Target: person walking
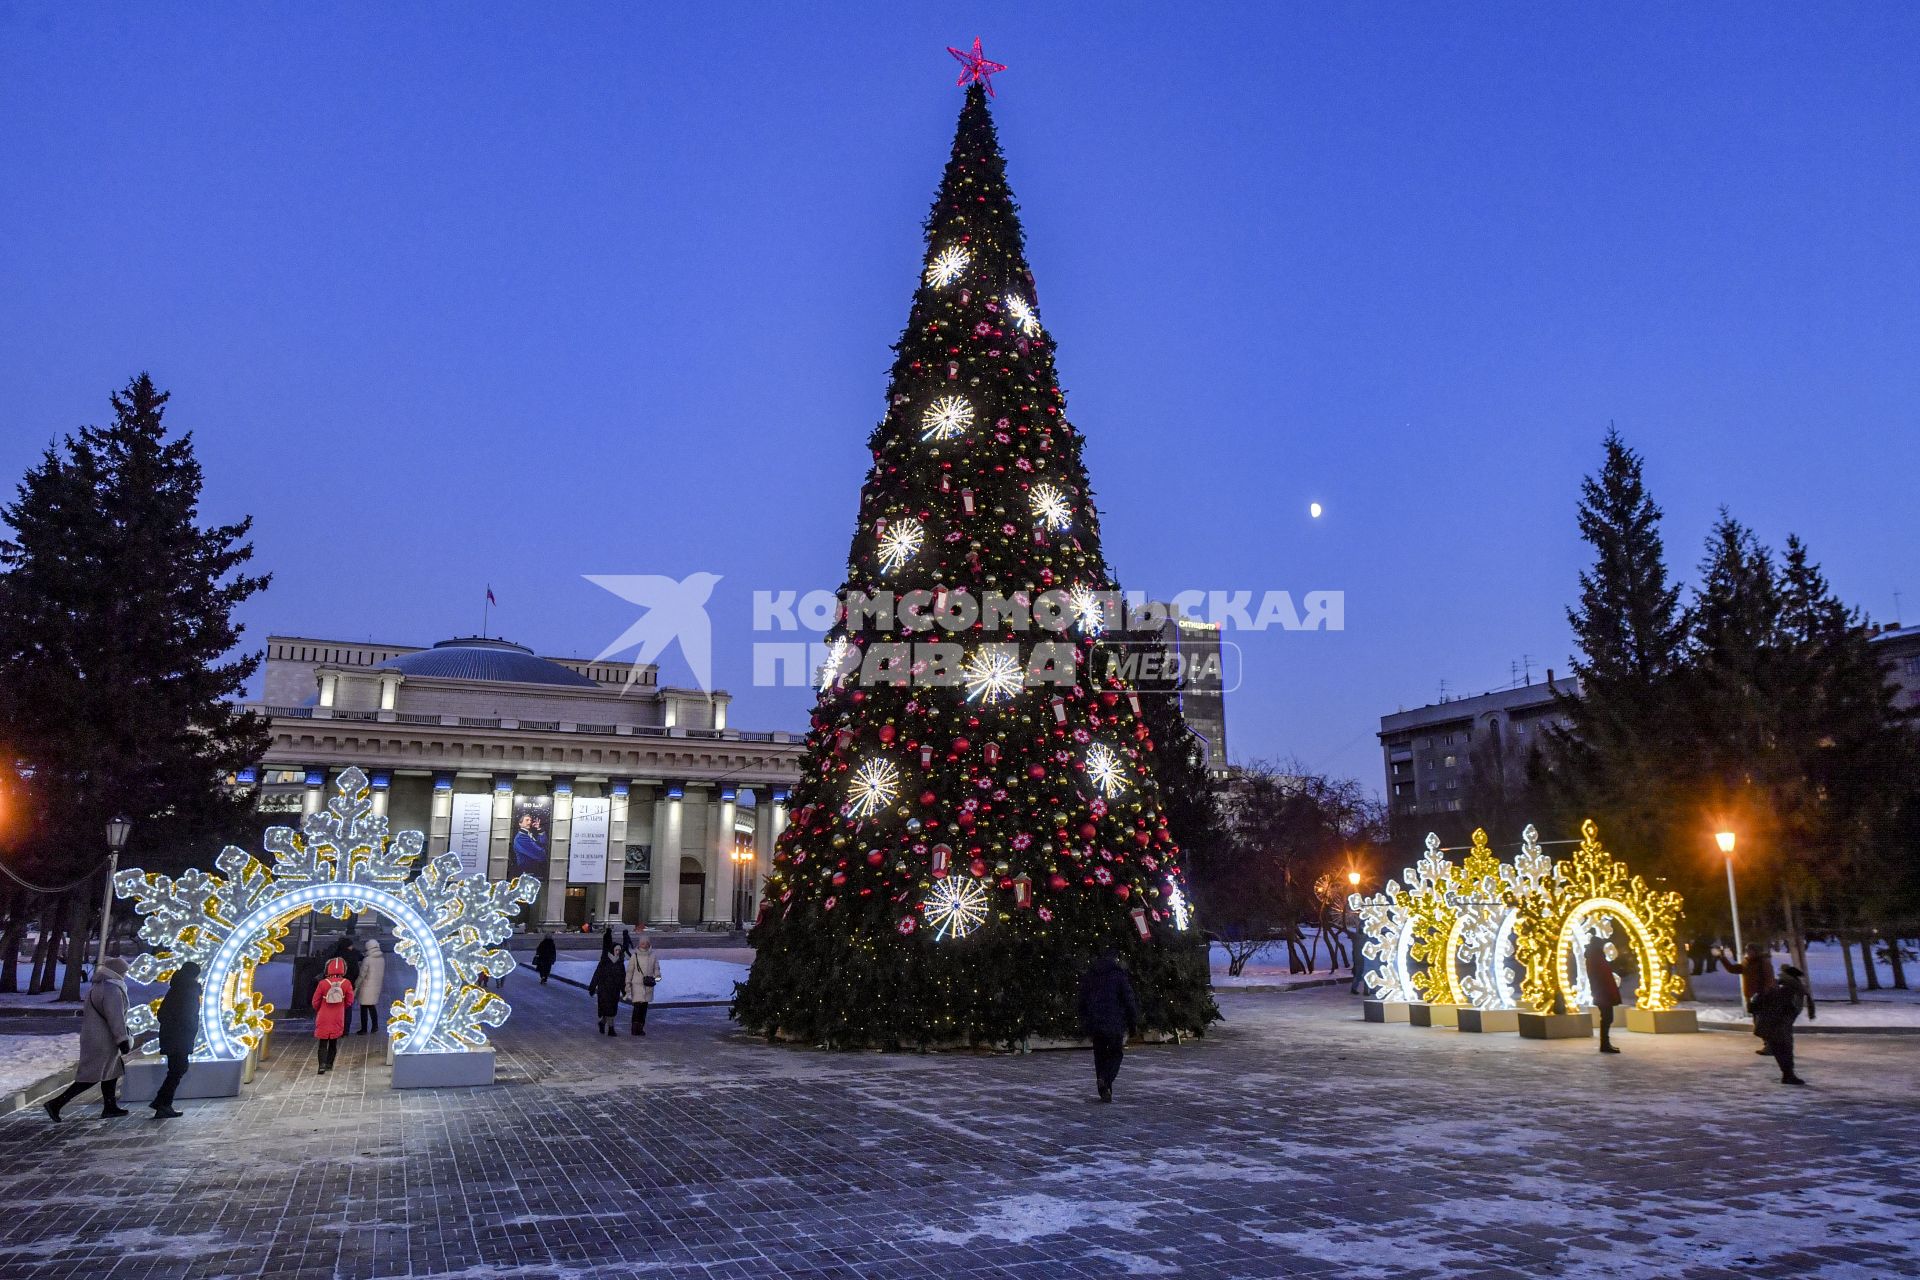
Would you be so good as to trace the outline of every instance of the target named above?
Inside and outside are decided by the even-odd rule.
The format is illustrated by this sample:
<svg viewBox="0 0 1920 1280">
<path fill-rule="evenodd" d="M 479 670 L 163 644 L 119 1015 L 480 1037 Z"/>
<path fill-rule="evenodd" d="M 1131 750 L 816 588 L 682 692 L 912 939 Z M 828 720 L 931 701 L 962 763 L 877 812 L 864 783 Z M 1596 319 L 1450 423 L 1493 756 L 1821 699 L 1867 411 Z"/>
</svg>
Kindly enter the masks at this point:
<svg viewBox="0 0 1920 1280">
<path fill-rule="evenodd" d="M 151 1108 L 158 1119 L 178 1118 L 183 1114 L 173 1107 L 176 1090 L 188 1071 L 192 1051 L 197 1040 L 201 994 L 200 967 L 196 962 L 189 961 L 182 964 L 173 976 L 158 1009 L 158 1047 L 166 1062 L 165 1076 L 151 1103 Z"/>
<path fill-rule="evenodd" d="M 383 996 L 385 956 L 377 940 L 368 940 L 358 979 L 354 984 L 355 1000 L 359 1007 L 359 1026 L 357 1034 L 379 1033 L 379 1003 Z"/>
<path fill-rule="evenodd" d="M 661 976 L 661 962 L 652 950 L 650 938 L 643 934 L 628 959 L 625 969 L 624 994 L 632 1006 L 631 1035 L 644 1037 L 647 1015 L 654 990 Z"/>
<path fill-rule="evenodd" d="M 1611 1044 L 1610 1035 L 1614 1019 L 1614 1010 L 1621 1002 L 1618 982 L 1606 954 L 1606 943 L 1597 935 L 1589 938 L 1584 955 L 1585 969 L 1593 1002 L 1599 1013 L 1600 1053 L 1613 1054 L 1621 1052 Z"/>
<path fill-rule="evenodd" d="M 335 1062 L 341 1037 L 345 1034 L 348 1008 L 353 1002 L 353 986 L 346 976 L 347 966 L 344 958 L 337 956 L 328 960 L 325 974 L 316 985 L 311 1002 L 315 1015 L 315 1036 L 318 1042 L 318 1070 L 320 1074 L 328 1074 Z"/>
<path fill-rule="evenodd" d="M 1749 1004 L 1749 1012 L 1753 1015 L 1756 1034 L 1762 1037 L 1766 1052 L 1774 1057 L 1781 1070 L 1781 1083 L 1791 1085 L 1807 1084 L 1795 1073 L 1793 1025 L 1803 1008 L 1812 1022 L 1817 1017 L 1814 1002 L 1802 971 L 1793 965 L 1784 965 L 1780 971 L 1779 979 L 1761 992 Z"/>
<path fill-rule="evenodd" d="M 131 1049 L 126 1022 L 128 998 L 125 980 L 126 962 L 118 957 L 107 957 L 96 966 L 83 1004 L 79 1051 L 74 1083 L 56 1097 L 42 1104 L 51 1120 L 59 1121 L 63 1107 L 88 1089 L 98 1085 L 103 1099 L 102 1118 L 127 1116 L 128 1112 L 117 1103 L 118 1082 L 124 1074 L 124 1055 Z"/>
<path fill-rule="evenodd" d="M 598 1033 L 611 1036 L 616 1034 L 614 1026 L 625 982 L 625 976 L 613 950 L 610 935 L 588 986 L 589 993 L 595 997 L 598 1017 Z"/>
<path fill-rule="evenodd" d="M 549 932 L 544 934 L 536 949 L 534 957 L 534 966 L 539 975 L 541 984 L 546 985 L 556 961 L 557 955 L 557 948 L 553 935 Z"/>
<path fill-rule="evenodd" d="M 1101 955 L 1081 978 L 1078 999 L 1078 1009 L 1085 1031 L 1093 1042 L 1095 1071 L 1099 1102 L 1111 1103 L 1114 1083 L 1121 1065 L 1126 1039 L 1137 1030 L 1139 1017 L 1137 1000 L 1130 980 L 1120 964 L 1117 951 L 1110 949 Z"/>
<path fill-rule="evenodd" d="M 1760 943 L 1750 943 L 1746 946 L 1743 960 L 1738 965 L 1728 961 L 1724 949 L 1716 953 L 1719 963 L 1726 971 L 1741 976 L 1741 1005 L 1750 1008 L 1753 1000 L 1776 983 L 1770 953 Z M 1766 1045 L 1757 1024 L 1753 1033 L 1764 1041 L 1762 1046 L 1755 1054 L 1764 1057 L 1772 1052 Z"/>
</svg>

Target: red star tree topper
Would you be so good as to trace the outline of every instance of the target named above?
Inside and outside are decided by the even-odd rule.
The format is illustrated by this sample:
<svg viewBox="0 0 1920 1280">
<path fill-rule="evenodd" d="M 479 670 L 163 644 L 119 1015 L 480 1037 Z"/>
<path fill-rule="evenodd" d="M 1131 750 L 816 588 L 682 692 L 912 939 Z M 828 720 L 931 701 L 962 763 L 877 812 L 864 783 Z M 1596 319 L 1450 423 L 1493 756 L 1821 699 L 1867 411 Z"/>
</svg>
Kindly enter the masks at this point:
<svg viewBox="0 0 1920 1280">
<path fill-rule="evenodd" d="M 946 51 L 962 64 L 962 72 L 956 84 L 963 87 L 976 82 L 984 86 L 989 96 L 995 96 L 990 76 L 1007 69 L 1005 65 L 985 58 L 982 53 L 981 39 L 976 37 L 970 51 L 949 46 Z"/>
</svg>

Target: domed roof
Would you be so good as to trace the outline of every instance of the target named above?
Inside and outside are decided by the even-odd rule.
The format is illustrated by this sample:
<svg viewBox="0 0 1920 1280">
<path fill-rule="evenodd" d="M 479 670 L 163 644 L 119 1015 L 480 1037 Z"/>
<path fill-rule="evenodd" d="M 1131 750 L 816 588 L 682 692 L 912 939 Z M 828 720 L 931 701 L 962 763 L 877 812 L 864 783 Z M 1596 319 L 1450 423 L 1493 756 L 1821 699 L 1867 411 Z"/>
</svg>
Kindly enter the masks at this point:
<svg viewBox="0 0 1920 1280">
<path fill-rule="evenodd" d="M 381 669 L 396 670 L 412 676 L 479 681 L 519 683 L 594 689 L 600 687 L 588 677 L 540 657 L 523 646 L 493 638 L 465 637 L 438 642 L 432 648 L 402 655 L 383 663 Z"/>
</svg>

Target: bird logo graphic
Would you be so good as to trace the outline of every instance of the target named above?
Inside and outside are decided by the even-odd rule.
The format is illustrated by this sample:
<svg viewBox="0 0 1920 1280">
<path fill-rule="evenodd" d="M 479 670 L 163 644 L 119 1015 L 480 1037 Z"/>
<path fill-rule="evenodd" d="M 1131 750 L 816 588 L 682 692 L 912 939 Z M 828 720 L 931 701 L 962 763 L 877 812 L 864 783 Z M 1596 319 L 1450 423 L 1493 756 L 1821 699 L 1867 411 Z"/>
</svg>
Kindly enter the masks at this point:
<svg viewBox="0 0 1920 1280">
<path fill-rule="evenodd" d="M 623 692 L 676 640 L 700 690 L 711 694 L 711 623 L 705 607 L 722 575 L 697 571 L 679 580 L 663 575 L 582 575 L 589 581 L 646 611 L 593 660 L 600 661 L 638 646 Z"/>
</svg>

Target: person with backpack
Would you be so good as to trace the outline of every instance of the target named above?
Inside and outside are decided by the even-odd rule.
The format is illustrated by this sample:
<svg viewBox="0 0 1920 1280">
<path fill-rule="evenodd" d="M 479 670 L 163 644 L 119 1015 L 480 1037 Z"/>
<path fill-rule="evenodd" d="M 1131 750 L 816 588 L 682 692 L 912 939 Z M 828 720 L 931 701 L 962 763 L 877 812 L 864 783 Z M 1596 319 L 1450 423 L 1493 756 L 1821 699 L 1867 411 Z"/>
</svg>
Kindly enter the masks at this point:
<svg viewBox="0 0 1920 1280">
<path fill-rule="evenodd" d="M 1081 978 L 1078 996 L 1078 1008 L 1084 1028 L 1093 1043 L 1097 1090 L 1100 1103 L 1111 1103 L 1114 1083 L 1121 1065 L 1126 1039 L 1137 1030 L 1139 1015 L 1137 1000 L 1128 976 L 1120 964 L 1117 950 L 1109 949 L 1101 955 Z"/>
<path fill-rule="evenodd" d="M 188 1071 L 192 1051 L 197 1040 L 201 997 L 200 968 L 196 962 L 189 961 L 182 964 L 173 976 L 158 1009 L 158 1047 L 166 1062 L 165 1076 L 150 1105 L 157 1119 L 178 1118 L 183 1114 L 173 1107 L 175 1093 Z"/>
<path fill-rule="evenodd" d="M 315 1036 L 318 1042 L 318 1072 L 324 1075 L 331 1070 L 336 1060 L 340 1038 L 345 1034 L 348 1008 L 353 1002 L 353 986 L 346 976 L 347 965 L 343 958 L 337 956 L 328 960 L 324 975 L 316 985 L 311 1002 L 315 1015 Z"/>
<path fill-rule="evenodd" d="M 349 973 L 349 980 L 354 986 L 355 1002 L 359 1008 L 359 1026 L 357 1034 L 379 1033 L 379 1004 L 383 995 L 385 958 L 377 939 L 368 941 L 357 982 Z"/>
<path fill-rule="evenodd" d="M 598 1034 L 616 1036 L 615 1023 L 625 983 L 625 975 L 613 949 L 610 933 L 587 989 L 595 997 L 598 1021 Z"/>
<path fill-rule="evenodd" d="M 1793 1024 L 1804 1008 L 1811 1022 L 1816 1016 L 1815 1005 L 1802 971 L 1792 964 L 1781 967 L 1779 978 L 1752 998 L 1748 1007 L 1753 1016 L 1755 1034 L 1762 1038 L 1766 1052 L 1774 1057 L 1781 1070 L 1781 1083 L 1791 1085 L 1806 1085 L 1805 1081 L 1796 1074 L 1794 1060 Z"/>
<path fill-rule="evenodd" d="M 632 1006 L 631 1035 L 646 1036 L 645 1025 L 653 993 L 661 976 L 661 962 L 652 949 L 650 937 L 643 933 L 625 966 L 624 994 Z"/>
<path fill-rule="evenodd" d="M 550 931 L 543 936 L 535 951 L 534 966 L 540 977 L 541 984 L 546 985 L 557 958 L 557 946 Z"/>
<path fill-rule="evenodd" d="M 124 1055 L 131 1050 L 126 1021 L 128 998 L 125 979 L 126 962 L 118 957 L 107 957 L 96 966 L 82 1010 L 79 1057 L 73 1082 L 64 1092 L 42 1104 L 50 1119 L 57 1122 L 65 1105 L 96 1084 L 103 1095 L 102 1118 L 114 1118 L 130 1114 L 117 1103 L 118 1080 L 124 1075 Z"/>
</svg>

